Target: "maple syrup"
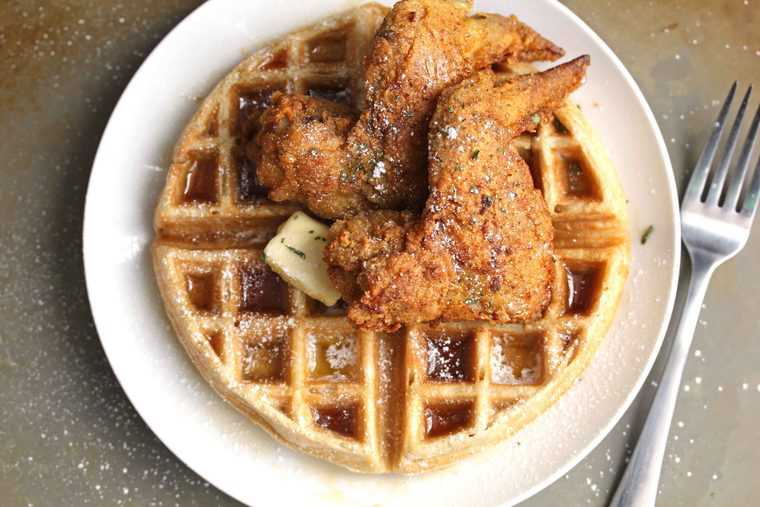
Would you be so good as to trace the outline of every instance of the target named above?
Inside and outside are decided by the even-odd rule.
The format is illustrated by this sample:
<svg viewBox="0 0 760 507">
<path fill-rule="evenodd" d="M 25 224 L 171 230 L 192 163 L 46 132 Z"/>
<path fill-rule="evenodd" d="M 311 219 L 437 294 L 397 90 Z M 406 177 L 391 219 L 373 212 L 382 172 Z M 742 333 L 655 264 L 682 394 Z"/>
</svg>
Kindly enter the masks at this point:
<svg viewBox="0 0 760 507">
<path fill-rule="evenodd" d="M 474 338 L 467 333 L 456 333 L 446 332 L 428 336 L 426 341 L 427 365 L 427 378 L 436 382 L 457 382 L 461 381 L 472 382 L 474 375 Z"/>
<path fill-rule="evenodd" d="M 216 295 L 215 292 L 215 278 L 213 273 L 203 273 L 201 274 L 188 274 L 185 276 L 186 288 L 190 302 L 197 310 L 204 312 L 212 312 L 215 308 Z"/>
<path fill-rule="evenodd" d="M 266 266 L 259 264 L 243 266 L 240 271 L 240 285 L 241 289 L 240 312 L 248 312 L 280 315 L 288 313 L 289 297 L 287 286 L 283 280 Z"/>
<path fill-rule="evenodd" d="M 241 144 L 245 145 L 248 141 L 254 137 L 257 128 L 256 124 L 259 117 L 266 109 L 272 105 L 272 95 L 276 92 L 285 90 L 285 84 L 280 84 L 254 89 L 240 89 L 236 95 L 236 104 L 233 105 L 237 110 L 236 120 L 234 125 L 233 132 L 240 135 Z"/>
<path fill-rule="evenodd" d="M 259 338 L 255 341 L 246 342 L 243 346 L 243 356 L 241 377 L 244 382 L 265 383 L 279 383 L 285 381 L 288 357 L 287 336 L 272 336 L 274 337 Z"/>
<path fill-rule="evenodd" d="M 217 182 L 218 156 L 215 152 L 213 153 L 196 152 L 191 154 L 192 160 L 186 174 L 182 197 L 183 203 L 212 203 L 216 201 L 217 197 Z"/>
<path fill-rule="evenodd" d="M 267 189 L 259 182 L 256 171 L 256 166 L 254 161 L 247 157 L 243 150 L 237 149 L 233 152 L 237 171 L 237 194 L 239 202 L 254 202 L 267 197 Z"/>
<path fill-rule="evenodd" d="M 580 314 L 587 315 L 592 308 L 595 302 L 597 293 L 601 270 L 599 266 L 589 265 L 582 266 L 578 265 L 568 265 L 566 271 L 568 292 L 567 307 L 567 313 L 572 314 Z"/>
<path fill-rule="evenodd" d="M 359 407 L 355 404 L 341 407 L 312 408 L 315 423 L 321 427 L 347 437 L 356 438 L 359 432 Z"/>
<path fill-rule="evenodd" d="M 473 405 L 470 401 L 462 403 L 447 403 L 443 402 L 435 404 L 428 404 L 424 410 L 425 426 L 425 434 L 427 438 L 432 438 L 439 437 L 451 434 L 471 425 L 473 416 Z"/>
</svg>

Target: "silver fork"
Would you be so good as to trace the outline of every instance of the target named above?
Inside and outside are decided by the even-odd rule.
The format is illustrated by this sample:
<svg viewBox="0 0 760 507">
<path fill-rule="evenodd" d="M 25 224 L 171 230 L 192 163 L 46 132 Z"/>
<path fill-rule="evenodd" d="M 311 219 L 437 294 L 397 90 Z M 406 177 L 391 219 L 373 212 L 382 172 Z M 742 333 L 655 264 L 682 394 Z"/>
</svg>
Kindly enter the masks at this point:
<svg viewBox="0 0 760 507">
<path fill-rule="evenodd" d="M 738 253 L 746 244 L 760 198 L 760 160 L 755 168 L 752 180 L 741 199 L 760 122 L 760 107 L 755 116 L 731 177 L 727 178 L 736 146 L 739 132 L 751 92 L 751 87 L 747 90 L 727 139 L 724 154 L 707 183 L 737 85 L 734 83 L 722 107 L 711 135 L 692 174 L 681 204 L 682 239 L 689 253 L 692 268 L 687 298 L 662 378 L 635 450 L 610 505 L 612 507 L 651 507 L 655 505 L 663 457 L 684 368 L 707 287 L 715 268 Z"/>
</svg>

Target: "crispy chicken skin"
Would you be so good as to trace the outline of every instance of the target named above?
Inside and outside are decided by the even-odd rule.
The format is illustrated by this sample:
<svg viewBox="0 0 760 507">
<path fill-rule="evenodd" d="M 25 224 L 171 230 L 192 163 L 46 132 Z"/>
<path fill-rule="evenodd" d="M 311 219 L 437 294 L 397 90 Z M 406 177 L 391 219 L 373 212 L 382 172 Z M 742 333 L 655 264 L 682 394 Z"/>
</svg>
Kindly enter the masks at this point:
<svg viewBox="0 0 760 507">
<path fill-rule="evenodd" d="M 407 230 L 417 221 L 417 215 L 407 211 L 380 210 L 361 214 L 349 219 L 336 221 L 330 229 L 326 256 L 333 265 L 328 267 L 331 279 L 346 301 L 352 301 L 361 297 L 363 283 L 359 281 L 366 267 L 366 260 L 377 259 L 399 252 L 404 248 Z"/>
<path fill-rule="evenodd" d="M 324 100 L 300 95 L 290 96 L 277 94 L 272 97 L 276 105 L 261 117 L 261 130 L 267 134 L 259 136 L 257 150 L 260 154 L 258 165 L 259 180 L 264 184 L 275 180 L 279 183 L 270 190 L 270 198 L 276 201 L 298 200 L 313 210 L 344 209 L 361 209 L 364 203 L 363 196 L 346 182 L 335 178 L 334 168 L 345 161 L 345 138 L 354 123 L 354 119 L 348 107 Z M 297 200 L 291 191 L 296 188 L 301 189 Z"/>
<path fill-rule="evenodd" d="M 264 117 L 263 128 L 247 148 L 248 156 L 256 163 L 258 180 L 270 190 L 270 197 L 277 202 L 287 200 L 303 203 L 315 214 L 324 218 L 342 218 L 367 209 L 421 209 L 427 194 L 427 125 L 436 101 L 441 91 L 493 63 L 504 61 L 554 60 L 563 54 L 562 50 L 513 17 L 479 14 L 467 17 L 472 2 L 451 0 L 403 0 L 395 5 L 379 30 L 365 64 L 364 81 L 355 100 L 358 116 L 348 129 L 345 124 L 347 112 L 340 112 L 338 120 L 333 120 L 334 108 L 317 99 L 304 96 L 279 96 Z"/>
<path fill-rule="evenodd" d="M 409 219 L 375 219 L 372 211 L 334 224 L 325 256 L 334 279 L 342 277 L 342 286 L 346 286 L 346 279 L 355 274 L 355 284 L 345 296 L 350 301 L 349 316 L 361 328 L 393 331 L 404 325 L 444 318 L 448 320 L 492 320 L 504 322 L 523 322 L 540 316 L 550 301 L 553 275 L 552 224 L 543 196 L 534 187 L 528 166 L 509 142 L 523 131 L 534 129 L 541 115 L 547 115 L 562 104 L 568 94 L 580 85 L 590 60 L 585 56 L 545 72 L 506 79 L 497 77 L 488 69 L 442 93 L 429 127 L 429 196 L 420 218 L 410 225 Z M 385 249 L 365 246 L 384 235 L 395 238 Z M 373 229 L 379 220 L 389 224 L 378 237 Z"/>
</svg>

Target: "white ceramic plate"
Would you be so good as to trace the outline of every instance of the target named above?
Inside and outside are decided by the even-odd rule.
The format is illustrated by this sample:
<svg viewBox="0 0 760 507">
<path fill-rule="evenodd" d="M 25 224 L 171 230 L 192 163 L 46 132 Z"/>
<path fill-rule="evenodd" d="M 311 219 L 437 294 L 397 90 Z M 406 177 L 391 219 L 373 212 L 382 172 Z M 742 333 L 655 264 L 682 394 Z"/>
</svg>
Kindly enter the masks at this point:
<svg viewBox="0 0 760 507">
<path fill-rule="evenodd" d="M 168 324 L 153 276 L 149 252 L 153 211 L 173 144 L 198 105 L 195 98 L 205 96 L 215 83 L 252 49 L 277 36 L 356 4 L 350 0 L 314 0 L 294 2 L 242 2 L 235 0 L 213 0 L 200 7 L 167 36 L 138 71 L 118 103 L 102 139 L 89 183 L 84 228 L 84 251 L 87 285 L 93 314 L 107 358 L 131 401 L 148 425 L 177 456 L 207 480 L 239 500 L 252 505 L 389 505 L 488 506 L 513 504 L 539 491 L 573 466 L 604 437 L 636 395 L 657 354 L 671 312 L 680 253 L 675 186 L 665 146 L 653 116 L 636 84 L 609 48 L 584 23 L 556 1 L 476 1 L 478 10 L 515 14 L 566 49 L 569 57 L 590 53 L 592 61 L 587 83 L 575 96 L 604 141 L 619 171 L 630 205 L 633 263 L 628 287 L 612 331 L 585 376 L 563 399 L 515 438 L 451 469 L 416 477 L 357 475 L 284 448 L 222 401 L 195 371 Z M 656 230 L 644 247 L 636 240 L 650 223 Z"/>
</svg>

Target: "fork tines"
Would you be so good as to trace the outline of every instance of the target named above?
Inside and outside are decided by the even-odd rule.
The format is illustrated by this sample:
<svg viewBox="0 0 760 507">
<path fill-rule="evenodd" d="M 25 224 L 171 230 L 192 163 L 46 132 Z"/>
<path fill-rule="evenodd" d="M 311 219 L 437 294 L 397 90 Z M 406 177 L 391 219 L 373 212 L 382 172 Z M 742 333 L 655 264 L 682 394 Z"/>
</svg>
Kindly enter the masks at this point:
<svg viewBox="0 0 760 507">
<path fill-rule="evenodd" d="M 741 127 L 752 91 L 752 86 L 749 86 L 743 98 L 732 126 L 729 132 L 722 156 L 716 167 L 711 171 L 713 164 L 724 129 L 729 111 L 737 89 L 737 83 L 734 82 L 721 109 L 709 139 L 705 146 L 693 172 L 684 196 L 684 204 L 698 201 L 707 206 L 718 207 L 737 212 L 749 217 L 753 216 L 758 206 L 760 187 L 760 159 L 756 165 L 748 189 L 745 184 L 760 124 L 760 106 L 754 117 L 730 179 L 728 175 Z M 743 188 L 745 191 L 741 199 Z"/>
</svg>

